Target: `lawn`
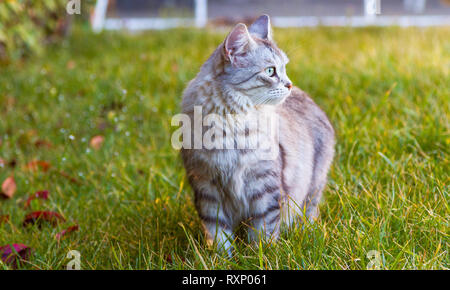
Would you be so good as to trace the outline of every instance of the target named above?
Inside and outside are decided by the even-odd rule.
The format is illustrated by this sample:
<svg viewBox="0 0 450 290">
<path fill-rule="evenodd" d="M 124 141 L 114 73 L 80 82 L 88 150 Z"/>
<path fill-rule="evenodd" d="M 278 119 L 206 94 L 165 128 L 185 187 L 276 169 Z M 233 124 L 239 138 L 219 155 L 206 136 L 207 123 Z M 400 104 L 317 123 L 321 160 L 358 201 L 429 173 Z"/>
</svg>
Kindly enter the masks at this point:
<svg viewBox="0 0 450 290">
<path fill-rule="evenodd" d="M 183 89 L 212 51 L 224 39 L 225 31 L 171 30 L 132 35 L 106 32 L 96 36 L 79 26 L 65 42 L 49 47 L 41 56 L 0 68 L 0 159 L 0 183 L 12 174 L 18 187 L 12 199 L 0 199 L 0 216 L 9 215 L 9 221 L 0 222 L 0 245 L 23 243 L 33 249 L 28 261 L 19 266 L 26 269 L 63 269 L 69 261 L 66 254 L 72 250 L 80 251 L 81 269 L 364 269 L 374 265 L 384 269 L 446 269 L 450 268 L 449 241 L 449 196 L 450 28 L 409 29 L 393 28 L 275 29 L 275 38 L 291 59 L 287 67 L 288 75 L 295 84 L 310 94 L 329 116 L 337 132 L 336 154 L 317 223 L 285 232 L 277 243 L 265 245 L 260 249 L 241 240 L 237 240 L 235 256 L 230 259 L 208 248 L 193 204 L 193 198 L 178 152 L 171 147 L 171 117 L 180 111 L 180 103 Z M 37 210 L 55 211 L 66 219 L 55 227 L 46 224 L 23 227 L 25 214 Z M 49 200 L 36 199 L 25 209 L 26 200 L 32 193 L 48 189 Z M 75 223 L 79 230 L 66 235 L 59 242 L 54 236 Z M 104 142 L 96 149 L 89 144 L 94 136 L 104 136 Z M 10 267 L 0 262 L 0 269 Z"/>
</svg>

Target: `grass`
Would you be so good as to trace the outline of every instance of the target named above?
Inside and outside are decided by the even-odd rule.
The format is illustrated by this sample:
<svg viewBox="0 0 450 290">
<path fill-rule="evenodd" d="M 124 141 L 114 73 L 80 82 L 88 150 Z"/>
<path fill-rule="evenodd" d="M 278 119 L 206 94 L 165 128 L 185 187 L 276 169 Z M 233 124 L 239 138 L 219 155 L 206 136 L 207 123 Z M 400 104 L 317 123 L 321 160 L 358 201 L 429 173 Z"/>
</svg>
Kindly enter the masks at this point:
<svg viewBox="0 0 450 290">
<path fill-rule="evenodd" d="M 290 58 L 288 74 L 295 84 L 310 94 L 329 116 L 338 136 L 337 151 L 317 223 L 304 229 L 297 228 L 283 234 L 277 243 L 259 248 L 237 241 L 235 255 L 231 260 L 207 247 L 193 204 L 193 198 L 178 153 L 170 146 L 171 117 L 178 112 L 183 88 L 226 34 L 217 32 L 175 30 L 133 35 L 110 33 L 94 35 L 80 28 L 64 43 L 50 48 L 41 56 L 0 69 L 0 158 L 17 165 L 0 167 L 0 182 L 12 174 L 17 182 L 17 192 L 11 200 L 0 200 L 0 215 L 10 215 L 9 222 L 0 224 L 0 244 L 23 243 L 33 248 L 30 260 L 20 266 L 26 269 L 62 269 L 68 262 L 66 255 L 71 250 L 80 251 L 82 269 L 365 269 L 371 262 L 369 250 L 379 251 L 382 269 L 449 269 L 449 188 L 450 36 L 450 28 L 410 29 L 393 28 L 321 29 L 275 30 L 275 38 Z M 31 210 L 51 210 L 62 214 L 68 220 L 54 228 L 49 226 L 22 228 L 23 217 Z M 32 201 L 32 209 L 25 210 L 23 204 L 27 197 L 38 190 L 50 190 L 50 199 L 44 202 Z M 31 160 L 45 160 L 52 165 L 48 172 L 27 170 L 25 165 Z M 81 229 L 58 243 L 53 236 L 76 222 Z M 94 135 L 104 135 L 105 141 L 100 150 L 93 150 L 88 143 Z M 52 143 L 52 148 L 34 146 L 37 139 Z M 60 170 L 77 179 L 76 183 L 60 174 Z"/>
</svg>

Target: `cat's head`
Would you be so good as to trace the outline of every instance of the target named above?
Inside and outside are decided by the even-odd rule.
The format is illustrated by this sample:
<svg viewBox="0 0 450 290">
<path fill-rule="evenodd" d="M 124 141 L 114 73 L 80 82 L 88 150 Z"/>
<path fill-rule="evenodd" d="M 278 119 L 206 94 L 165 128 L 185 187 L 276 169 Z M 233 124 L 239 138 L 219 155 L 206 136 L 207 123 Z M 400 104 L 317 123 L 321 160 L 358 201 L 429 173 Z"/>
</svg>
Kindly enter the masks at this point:
<svg viewBox="0 0 450 290">
<path fill-rule="evenodd" d="M 223 60 L 223 79 L 231 89 L 238 91 L 250 98 L 254 105 L 267 104 L 276 104 L 280 103 L 290 94 L 292 87 L 292 83 L 286 74 L 286 65 L 289 61 L 285 53 L 278 48 L 272 39 L 272 34 L 269 16 L 263 14 L 247 29 L 246 25 L 241 23 L 236 25 L 226 38 L 222 46 Z"/>
</svg>

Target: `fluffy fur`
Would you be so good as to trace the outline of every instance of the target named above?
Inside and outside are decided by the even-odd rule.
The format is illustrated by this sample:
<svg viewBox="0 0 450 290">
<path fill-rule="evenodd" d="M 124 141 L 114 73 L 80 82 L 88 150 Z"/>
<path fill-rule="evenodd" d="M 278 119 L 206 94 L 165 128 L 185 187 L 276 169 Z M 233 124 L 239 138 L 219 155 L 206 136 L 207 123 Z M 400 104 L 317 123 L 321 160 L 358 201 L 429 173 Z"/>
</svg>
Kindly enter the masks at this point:
<svg viewBox="0 0 450 290">
<path fill-rule="evenodd" d="M 318 216 L 318 207 L 334 152 L 334 131 L 324 112 L 317 106 L 307 94 L 292 85 L 284 70 L 289 58 L 273 43 L 269 16 L 263 15 L 248 28 L 243 24 L 238 24 L 204 64 L 195 79 L 190 82 L 184 93 L 182 106 L 183 112 L 193 119 L 196 106 L 201 106 L 203 114 L 215 114 L 227 121 L 215 127 L 216 132 L 224 132 L 224 136 L 233 136 L 232 149 L 202 148 L 196 149 L 182 149 L 181 152 L 189 181 L 194 191 L 196 208 L 210 241 L 216 240 L 218 247 L 230 251 L 234 229 L 243 222 L 249 225 L 250 238 L 277 238 L 282 223 L 290 225 L 295 217 L 305 215 L 312 220 Z M 279 130 L 274 135 L 266 126 L 248 127 L 246 121 L 273 117 L 277 117 Z M 257 144 L 259 148 L 237 147 L 242 142 Z M 267 158 L 267 150 L 274 152 L 273 158 Z"/>
</svg>

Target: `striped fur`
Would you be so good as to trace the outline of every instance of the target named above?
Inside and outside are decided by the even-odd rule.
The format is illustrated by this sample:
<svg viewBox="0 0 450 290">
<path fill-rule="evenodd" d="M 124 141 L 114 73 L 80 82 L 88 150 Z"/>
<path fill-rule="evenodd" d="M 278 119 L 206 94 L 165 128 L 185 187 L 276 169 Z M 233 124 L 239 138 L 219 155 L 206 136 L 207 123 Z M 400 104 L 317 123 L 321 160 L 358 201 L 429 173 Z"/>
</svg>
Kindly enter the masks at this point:
<svg viewBox="0 0 450 290">
<path fill-rule="evenodd" d="M 182 149 L 181 153 L 189 181 L 194 191 L 196 208 L 210 241 L 216 241 L 219 248 L 230 251 L 233 237 L 233 230 L 243 222 L 250 224 L 250 237 L 256 240 L 259 236 L 268 239 L 278 237 L 281 223 L 290 224 L 298 216 L 305 214 L 312 220 L 318 216 L 318 204 L 320 200 L 334 152 L 334 131 L 324 112 L 300 89 L 291 86 L 285 71 L 287 58 L 271 39 L 270 22 L 268 16 L 262 16 L 248 29 L 242 24 L 238 25 L 205 63 L 196 78 L 190 82 L 184 93 L 182 106 L 184 113 L 194 119 L 194 106 L 201 106 L 203 114 L 217 114 L 222 117 L 237 118 L 221 125 L 218 131 L 233 135 L 232 149 Z M 279 129 L 277 137 L 272 135 L 264 128 L 246 128 L 236 116 L 245 116 L 245 120 L 254 120 L 260 116 L 277 116 L 279 121 Z M 244 139 L 253 144 L 264 142 L 272 148 L 276 148 L 277 155 L 271 160 L 262 157 L 267 149 L 251 148 L 237 149 L 236 145 Z M 272 65 L 276 67 L 277 75 L 270 78 L 264 74 L 264 68 Z"/>
</svg>

